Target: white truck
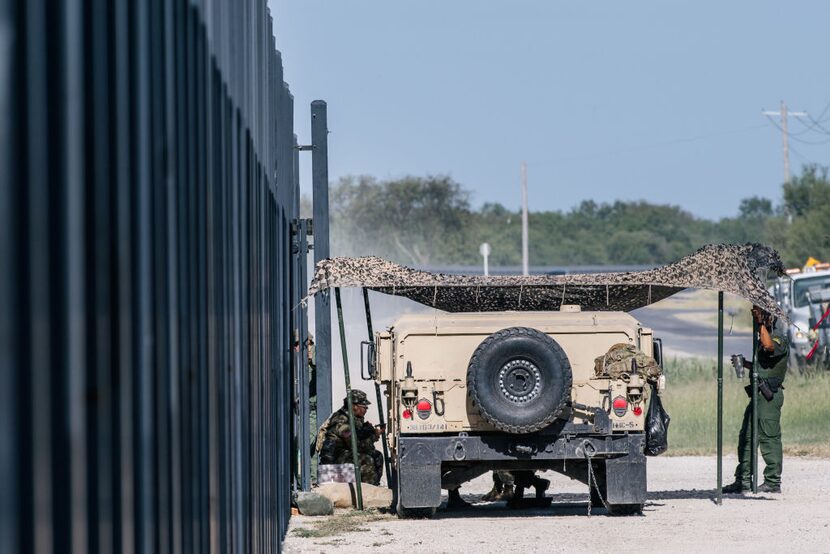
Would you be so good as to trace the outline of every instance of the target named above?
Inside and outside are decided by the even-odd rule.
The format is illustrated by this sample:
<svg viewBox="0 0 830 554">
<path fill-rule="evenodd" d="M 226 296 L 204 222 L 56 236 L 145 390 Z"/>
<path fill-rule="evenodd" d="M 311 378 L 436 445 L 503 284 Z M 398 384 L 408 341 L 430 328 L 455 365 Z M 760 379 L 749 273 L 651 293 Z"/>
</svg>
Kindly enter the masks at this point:
<svg viewBox="0 0 830 554">
<path fill-rule="evenodd" d="M 830 316 L 826 316 L 830 302 L 830 264 L 822 264 L 800 270 L 788 270 L 786 275 L 777 279 L 769 290 L 779 305 L 792 321 L 788 331 L 790 346 L 790 369 L 804 372 L 815 368 L 830 369 Z"/>
</svg>

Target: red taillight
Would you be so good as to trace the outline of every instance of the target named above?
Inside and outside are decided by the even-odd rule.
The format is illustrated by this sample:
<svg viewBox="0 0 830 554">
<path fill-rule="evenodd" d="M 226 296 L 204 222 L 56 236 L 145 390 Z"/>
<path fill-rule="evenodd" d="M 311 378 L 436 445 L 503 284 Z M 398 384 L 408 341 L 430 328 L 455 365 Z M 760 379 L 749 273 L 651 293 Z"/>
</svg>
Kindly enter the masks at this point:
<svg viewBox="0 0 830 554">
<path fill-rule="evenodd" d="M 639 406 L 635 406 L 633 410 L 633 414 L 636 416 L 640 416 L 642 413 L 642 408 Z"/>
<path fill-rule="evenodd" d="M 416 411 L 418 415 L 421 419 L 425 419 L 429 418 L 432 410 L 432 406 L 430 402 L 425 399 L 421 399 L 416 406 Z"/>
<path fill-rule="evenodd" d="M 622 396 L 617 396 L 613 401 L 612 405 L 614 413 L 619 417 L 624 416 L 626 412 L 628 407 L 628 403 L 626 399 Z"/>
<path fill-rule="evenodd" d="M 412 416 L 412 414 L 410 410 L 406 409 L 402 412 L 402 417 L 405 419 L 410 419 Z"/>
</svg>

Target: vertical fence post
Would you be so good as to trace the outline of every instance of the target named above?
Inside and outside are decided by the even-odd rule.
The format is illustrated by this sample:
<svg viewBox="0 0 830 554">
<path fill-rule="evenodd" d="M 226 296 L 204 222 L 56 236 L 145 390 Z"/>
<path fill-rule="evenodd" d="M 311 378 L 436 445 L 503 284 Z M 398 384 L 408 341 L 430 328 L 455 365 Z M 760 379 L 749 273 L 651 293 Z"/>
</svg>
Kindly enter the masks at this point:
<svg viewBox="0 0 830 554">
<path fill-rule="evenodd" d="M 314 257 L 315 265 L 330 256 L 329 231 L 328 164 L 327 153 L 327 104 L 321 100 L 315 100 L 311 104 L 312 164 Z M 331 307 L 329 294 L 320 294 L 315 297 L 316 372 L 317 396 L 317 417 L 321 422 L 332 413 L 331 340 Z"/>
<path fill-rule="evenodd" d="M 724 295 L 722 291 L 718 291 L 718 347 L 717 376 L 717 504 L 721 506 L 722 502 L 723 456 L 723 344 L 724 340 L 723 327 L 723 301 Z"/>
<path fill-rule="evenodd" d="M 10 269 L 0 276 L 0 349 L 0 551 L 278 551 L 286 530 L 290 508 L 291 369 L 289 365 L 288 224 L 298 217 L 299 182 L 293 178 L 293 105 L 276 47 L 266 0 L 212 3 L 209 10 L 187 0 L 116 2 L 111 10 L 89 9 L 91 2 L 0 1 L 0 110 L 5 116 L 0 127 L 0 266 Z M 324 252 L 328 257 L 327 205 Z M 306 312 L 297 312 L 304 330 Z"/>
</svg>

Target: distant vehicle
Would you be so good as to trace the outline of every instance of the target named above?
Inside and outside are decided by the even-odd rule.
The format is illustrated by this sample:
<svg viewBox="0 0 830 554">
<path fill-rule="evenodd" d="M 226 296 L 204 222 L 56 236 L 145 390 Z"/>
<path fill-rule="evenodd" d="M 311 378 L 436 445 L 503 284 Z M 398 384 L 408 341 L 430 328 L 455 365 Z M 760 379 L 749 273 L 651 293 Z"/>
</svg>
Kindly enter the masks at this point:
<svg viewBox="0 0 830 554">
<path fill-rule="evenodd" d="M 779 305 L 789 316 L 792 322 L 788 330 L 790 345 L 789 368 L 804 372 L 815 368 L 830 369 L 830 317 L 821 318 L 826 315 L 830 304 L 830 264 L 816 264 L 802 269 L 787 270 L 787 275 L 776 280 L 770 290 Z"/>
</svg>

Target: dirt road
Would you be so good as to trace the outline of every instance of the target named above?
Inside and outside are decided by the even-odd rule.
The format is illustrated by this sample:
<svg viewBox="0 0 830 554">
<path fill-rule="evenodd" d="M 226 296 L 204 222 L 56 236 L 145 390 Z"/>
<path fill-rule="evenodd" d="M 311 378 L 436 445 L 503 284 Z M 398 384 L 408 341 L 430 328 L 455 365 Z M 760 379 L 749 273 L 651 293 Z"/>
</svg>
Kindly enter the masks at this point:
<svg viewBox="0 0 830 554">
<path fill-rule="evenodd" d="M 830 552 L 830 459 L 785 458 L 783 495 L 726 495 L 722 506 L 714 505 L 715 457 L 668 457 L 649 459 L 648 476 L 649 495 L 643 516 L 609 517 L 596 510 L 592 517 L 587 516 L 587 493 L 584 485 L 555 473 L 545 474 L 553 482 L 549 493 L 555 493 L 552 508 L 544 510 L 513 511 L 504 509 L 503 503 L 479 503 L 461 513 L 448 513 L 440 509 L 432 520 L 400 520 L 388 515 L 377 521 L 352 524 L 353 532 L 341 532 L 325 537 L 300 538 L 296 529 L 314 529 L 323 518 L 294 517 L 284 546 L 287 552 L 504 552 L 758 552 Z M 491 486 L 489 473 L 465 485 L 462 490 L 467 501 L 476 502 Z M 724 464 L 725 483 L 731 482 L 735 459 L 727 457 Z"/>
</svg>

